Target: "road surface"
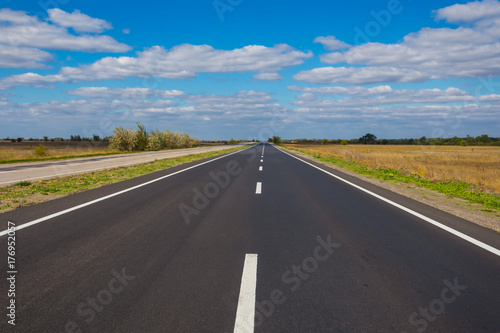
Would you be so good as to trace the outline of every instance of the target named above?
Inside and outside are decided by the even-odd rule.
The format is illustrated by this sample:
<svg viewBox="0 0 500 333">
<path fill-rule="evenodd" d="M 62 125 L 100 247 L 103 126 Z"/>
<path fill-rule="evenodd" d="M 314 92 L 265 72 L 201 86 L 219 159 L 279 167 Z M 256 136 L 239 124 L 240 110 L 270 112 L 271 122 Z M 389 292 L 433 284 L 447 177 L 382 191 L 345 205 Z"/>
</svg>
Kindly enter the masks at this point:
<svg viewBox="0 0 500 333">
<path fill-rule="evenodd" d="M 101 156 L 39 162 L 0 164 L 0 186 L 5 186 L 22 181 L 27 181 L 65 176 L 87 172 L 100 170 L 143 163 L 161 159 L 172 158 L 194 154 L 223 150 L 239 146 L 240 145 L 225 145 L 223 146 L 216 146 L 202 147 L 183 149 L 167 150 L 115 155 Z"/>
<path fill-rule="evenodd" d="M 15 225 L 15 265 L 7 267 L 7 236 L 3 231 L 0 241 L 4 253 L 1 266 L 4 276 L 0 300 L 4 313 L 0 331 L 37 332 L 425 332 L 499 332 L 500 286 L 500 237 L 497 233 L 325 167 L 306 163 L 268 144 L 263 143 L 235 153 L 192 163 L 45 203 L 1 214 L 2 230 L 6 230 L 8 221 Z M 8 323 L 12 310 L 6 309 L 13 298 L 15 302 L 15 327 Z M 15 288 L 15 296 L 8 296 L 8 288 Z"/>
</svg>

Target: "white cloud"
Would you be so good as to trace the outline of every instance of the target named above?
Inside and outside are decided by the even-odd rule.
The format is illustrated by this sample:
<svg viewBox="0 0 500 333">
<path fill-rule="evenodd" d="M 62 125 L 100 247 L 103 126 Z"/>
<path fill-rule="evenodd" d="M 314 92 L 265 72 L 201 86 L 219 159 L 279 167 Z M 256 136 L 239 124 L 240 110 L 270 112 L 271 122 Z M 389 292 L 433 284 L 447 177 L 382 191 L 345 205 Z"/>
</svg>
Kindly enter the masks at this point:
<svg viewBox="0 0 500 333">
<path fill-rule="evenodd" d="M 36 17 L 27 15 L 24 11 L 15 11 L 5 8 L 0 10 L 0 43 L 13 46 L 22 47 L 32 47 L 41 49 L 56 50 L 65 50 L 91 52 L 125 52 L 131 49 L 130 47 L 117 41 L 109 36 L 101 35 L 73 35 L 69 33 L 67 28 L 41 21 Z"/>
<path fill-rule="evenodd" d="M 316 43 L 321 43 L 326 50 L 333 51 L 349 48 L 351 46 L 350 45 L 344 42 L 339 40 L 335 37 L 333 36 L 319 36 L 321 37 L 316 37 L 313 42 Z"/>
<path fill-rule="evenodd" d="M 54 87 L 51 84 L 59 82 L 67 82 L 67 79 L 60 75 L 52 75 L 42 76 L 38 74 L 34 73 L 24 73 L 26 74 L 14 75 L 0 79 L 0 90 L 4 90 L 11 89 L 17 86 L 27 86 L 39 88 L 50 88 Z"/>
<path fill-rule="evenodd" d="M 151 98 L 157 97 L 164 98 L 174 98 L 183 96 L 185 94 L 181 91 L 177 90 L 162 90 L 146 88 L 119 88 L 97 87 L 82 87 L 74 90 L 68 91 L 65 93 L 72 95 L 83 97 L 100 98 L 130 99 Z"/>
<path fill-rule="evenodd" d="M 396 104 L 406 105 L 415 104 L 442 104 L 453 103 L 490 102 L 498 100 L 499 95 L 484 95 L 477 98 L 462 90 L 452 87 L 443 90 L 439 89 L 425 89 L 415 90 L 411 89 L 395 90 L 388 86 L 380 86 L 369 88 L 355 86 L 357 87 L 322 87 L 318 88 L 296 87 L 289 87 L 291 91 L 305 92 L 296 98 L 299 100 L 291 103 L 297 106 L 312 106 L 326 108 L 351 108 L 355 109 L 357 108 Z M 339 99 L 326 99 L 318 98 L 313 94 L 332 95 L 336 96 L 340 95 L 355 96 Z"/>
<path fill-rule="evenodd" d="M 129 98 L 125 91 L 133 91 L 125 89 L 143 89 L 139 88 L 113 89 L 108 90 L 96 89 L 101 87 L 94 87 L 94 89 L 83 90 L 75 90 L 83 95 L 96 96 L 95 98 L 70 100 L 71 101 L 56 101 L 41 103 L 13 103 L 6 100 L 0 100 L 0 114 L 5 121 L 21 118 L 29 119 L 36 123 L 45 117 L 53 119 L 63 117 L 86 117 L 105 116 L 111 119 L 125 119 L 124 113 L 129 115 L 127 119 L 159 119 L 165 116 L 176 118 L 180 117 L 193 120 L 203 120 L 208 118 L 212 120 L 231 122 L 243 119 L 251 119 L 259 121 L 289 110 L 276 103 L 274 99 L 270 97 L 269 93 L 254 91 L 243 91 L 230 95 L 219 95 L 211 94 L 207 95 L 185 94 L 175 91 L 148 90 L 145 95 L 158 96 L 180 97 L 187 106 L 180 106 L 178 102 L 168 99 Z M 118 96 L 118 99 L 113 99 L 114 95 Z M 96 93 L 101 90 L 102 94 Z M 76 121 L 72 118 L 72 122 Z"/>
<path fill-rule="evenodd" d="M 48 67 L 42 62 L 50 62 L 54 60 L 53 56 L 49 53 L 38 49 L 26 47 L 20 47 L 0 44 L 0 68 L 44 68 Z"/>
<path fill-rule="evenodd" d="M 256 74 L 252 77 L 255 79 L 266 81 L 279 81 L 283 79 L 283 77 L 277 73 L 259 73 L 257 74 Z"/>
<path fill-rule="evenodd" d="M 78 10 L 74 10 L 73 13 L 69 13 L 62 10 L 58 8 L 48 9 L 49 20 L 53 22 L 62 27 L 73 28 L 77 32 L 83 32 L 100 33 L 108 29 L 112 29 L 112 25 L 108 22 L 102 19 L 94 18 L 82 13 Z"/>
<path fill-rule="evenodd" d="M 138 52 L 136 57 L 105 57 L 91 64 L 78 67 L 63 67 L 58 74 L 62 81 L 75 80 L 91 81 L 100 80 L 119 80 L 131 77 L 138 77 L 143 78 L 154 77 L 170 79 L 189 79 L 201 73 L 257 72 L 256 79 L 267 80 L 277 80 L 282 77 L 275 73 L 284 67 L 297 65 L 303 63 L 304 59 L 312 57 L 312 52 L 305 53 L 297 50 L 287 45 L 281 44 L 269 47 L 254 45 L 232 50 L 218 50 L 208 45 L 197 45 L 183 44 L 169 50 L 157 45 L 142 52 Z M 8 77 L 0 80 L 11 81 Z M 39 78 L 35 78 L 36 85 Z"/>
<path fill-rule="evenodd" d="M 270 47 L 255 45 L 246 46 L 240 49 L 226 50 L 218 50 L 208 45 L 200 45 L 182 44 L 168 50 L 160 46 L 155 46 L 138 53 L 137 57 L 106 57 L 90 65 L 75 68 L 63 67 L 60 74 L 76 79 L 83 80 L 108 79 L 123 79 L 129 77 L 146 77 L 151 76 L 172 79 L 185 79 L 194 77 L 198 73 L 208 73 L 252 72 L 269 73 L 276 72 L 284 67 L 302 64 L 304 59 L 312 57 L 312 53 L 304 53 L 284 44 L 280 44 Z"/>
<path fill-rule="evenodd" d="M 122 28 L 122 33 L 124 34 L 128 34 L 127 35 L 130 33 L 130 29 L 128 28 L 124 28 L 123 30 Z"/>
<path fill-rule="evenodd" d="M 500 17 L 500 6 L 497 0 L 487 0 L 481 2 L 479 1 L 471 2 L 464 4 L 455 4 L 435 11 L 435 15 L 437 19 L 443 19 L 450 23 L 472 22 L 495 17 Z"/>
<path fill-rule="evenodd" d="M 391 82 L 418 82 L 431 79 L 464 78 L 474 78 L 488 76 L 500 76 L 500 2 L 488 0 L 481 2 L 472 2 L 462 5 L 454 5 L 436 11 L 436 18 L 445 19 L 451 23 L 469 22 L 471 26 L 460 26 L 456 28 L 424 28 L 417 32 L 406 35 L 401 42 L 393 44 L 375 43 L 368 43 L 351 47 L 343 52 L 334 52 L 322 55 L 320 58 L 323 63 L 334 64 L 346 63 L 349 65 L 390 68 L 388 75 L 381 75 L 379 79 L 375 77 L 363 80 L 358 77 L 377 70 L 348 69 L 359 78 L 355 80 L 346 78 L 341 81 L 330 81 L 334 82 L 372 83 Z M 330 70 L 322 69 L 320 74 L 325 74 L 329 71 L 335 77 L 347 69 Z M 330 83 L 326 78 L 324 83 Z"/>
<path fill-rule="evenodd" d="M 379 86 L 367 88 L 361 86 L 343 87 L 339 86 L 317 87 L 312 88 L 310 87 L 304 87 L 290 86 L 286 88 L 293 91 L 308 93 L 315 93 L 331 95 L 339 95 L 362 96 L 367 96 L 380 95 L 385 93 L 389 93 L 393 91 L 389 85 L 382 85 L 384 86 Z"/>
<path fill-rule="evenodd" d="M 412 69 L 392 67 L 322 67 L 310 70 L 302 71 L 294 75 L 293 78 L 298 81 L 303 81 L 311 83 L 324 84 L 350 84 L 359 85 L 383 82 L 421 82 L 439 77 Z"/>
</svg>

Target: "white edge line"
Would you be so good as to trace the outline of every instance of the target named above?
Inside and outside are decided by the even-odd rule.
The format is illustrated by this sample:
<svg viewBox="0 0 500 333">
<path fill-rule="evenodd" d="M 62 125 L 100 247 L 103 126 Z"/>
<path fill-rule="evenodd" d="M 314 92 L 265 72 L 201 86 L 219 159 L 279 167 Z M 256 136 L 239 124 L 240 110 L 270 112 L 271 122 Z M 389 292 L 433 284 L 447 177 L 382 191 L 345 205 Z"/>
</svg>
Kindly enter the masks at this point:
<svg viewBox="0 0 500 333">
<path fill-rule="evenodd" d="M 254 332 L 255 309 L 256 293 L 257 265 L 258 254 L 246 254 L 245 259 L 242 276 L 235 323 L 234 329 L 234 333 L 249 333 Z"/>
<path fill-rule="evenodd" d="M 262 190 L 262 184 L 261 182 L 257 182 L 256 187 L 256 192 L 254 193 L 258 194 L 261 194 Z"/>
<path fill-rule="evenodd" d="M 136 189 L 167 178 L 183 172 L 200 166 L 232 155 L 248 149 L 254 147 L 250 145 L 250 147 L 230 153 L 226 155 L 218 157 L 213 159 L 172 173 L 152 180 L 132 187 L 88 202 L 78 205 L 56 213 L 22 224 L 15 227 L 16 231 L 45 221 L 65 214 L 79 209 L 113 197 Z M 6 235 L 10 230 L 5 230 L 0 233 L 0 237 Z"/>
<path fill-rule="evenodd" d="M 488 251 L 500 257 L 500 250 L 493 247 L 467 235 L 445 225 L 419 213 L 379 195 L 364 188 L 348 181 L 315 165 L 293 155 L 285 151 L 280 148 L 276 148 L 286 154 L 294 158 L 319 170 L 335 178 L 360 190 L 381 200 L 406 212 L 419 218 L 444 230 L 471 243 Z"/>
</svg>

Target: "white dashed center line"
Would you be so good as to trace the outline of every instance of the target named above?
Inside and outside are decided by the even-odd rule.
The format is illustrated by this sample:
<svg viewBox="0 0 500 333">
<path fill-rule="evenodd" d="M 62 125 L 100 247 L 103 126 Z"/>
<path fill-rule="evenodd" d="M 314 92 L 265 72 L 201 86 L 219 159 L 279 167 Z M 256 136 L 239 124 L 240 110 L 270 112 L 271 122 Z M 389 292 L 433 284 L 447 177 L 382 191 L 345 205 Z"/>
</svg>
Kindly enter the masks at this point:
<svg viewBox="0 0 500 333">
<path fill-rule="evenodd" d="M 259 171 L 262 171 L 263 170 L 263 166 L 260 166 L 259 169 Z"/>
<path fill-rule="evenodd" d="M 261 194 L 262 190 L 262 184 L 261 182 L 257 182 L 256 187 L 256 192 L 254 193 L 258 194 Z"/>
<path fill-rule="evenodd" d="M 257 261 L 258 257 L 257 254 L 246 254 L 245 259 L 242 277 L 235 324 L 234 333 L 253 333 L 254 331 L 256 296 Z"/>
</svg>

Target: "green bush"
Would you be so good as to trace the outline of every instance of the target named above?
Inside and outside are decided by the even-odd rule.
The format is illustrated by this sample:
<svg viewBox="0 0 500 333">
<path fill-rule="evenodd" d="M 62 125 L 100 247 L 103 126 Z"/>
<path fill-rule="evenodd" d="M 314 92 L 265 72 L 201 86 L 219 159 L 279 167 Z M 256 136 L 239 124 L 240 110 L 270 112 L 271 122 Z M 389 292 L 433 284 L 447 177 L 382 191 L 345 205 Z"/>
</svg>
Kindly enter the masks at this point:
<svg viewBox="0 0 500 333">
<path fill-rule="evenodd" d="M 138 130 L 129 129 L 127 130 L 122 127 L 115 128 L 114 133 L 109 139 L 110 144 L 110 148 L 125 151 L 139 150 L 141 151 L 146 150 L 150 151 L 164 149 L 187 148 L 194 147 L 199 144 L 199 140 L 190 136 L 186 133 L 178 132 L 172 132 L 168 130 L 162 132 L 157 129 L 153 131 L 147 132 L 145 128 L 142 124 L 138 123 Z"/>
<path fill-rule="evenodd" d="M 48 155 L 48 150 L 45 145 L 41 144 L 39 146 L 34 148 L 34 154 L 38 157 L 42 157 Z"/>
<path fill-rule="evenodd" d="M 125 151 L 130 151 L 135 150 L 137 146 L 137 142 L 136 131 L 132 129 L 124 129 L 123 127 L 115 128 L 114 133 L 110 138 L 110 148 Z"/>
</svg>

